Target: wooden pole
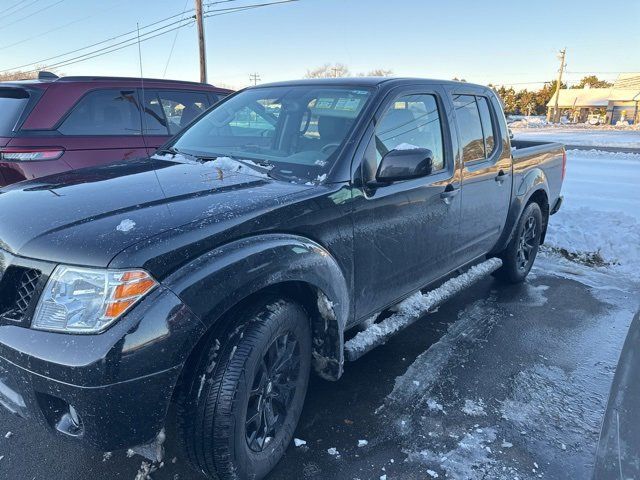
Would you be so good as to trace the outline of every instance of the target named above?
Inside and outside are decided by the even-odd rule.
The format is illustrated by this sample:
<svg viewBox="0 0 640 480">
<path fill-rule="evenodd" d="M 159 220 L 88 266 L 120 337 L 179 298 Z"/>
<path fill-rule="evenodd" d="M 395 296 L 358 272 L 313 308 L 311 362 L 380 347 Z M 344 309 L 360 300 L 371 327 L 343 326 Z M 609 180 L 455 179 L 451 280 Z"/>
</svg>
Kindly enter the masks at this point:
<svg viewBox="0 0 640 480">
<path fill-rule="evenodd" d="M 565 66 L 566 47 L 560 51 L 560 57 L 561 63 L 560 68 L 558 72 L 558 76 L 555 95 L 554 115 L 553 122 L 558 124 L 560 120 L 559 103 L 559 95 L 561 87 L 562 77 Z"/>
<path fill-rule="evenodd" d="M 199 56 L 200 78 L 200 83 L 207 83 L 206 53 L 205 41 L 204 34 L 204 28 L 202 10 L 202 0 L 195 0 L 195 7 L 197 28 L 198 34 Z"/>
</svg>

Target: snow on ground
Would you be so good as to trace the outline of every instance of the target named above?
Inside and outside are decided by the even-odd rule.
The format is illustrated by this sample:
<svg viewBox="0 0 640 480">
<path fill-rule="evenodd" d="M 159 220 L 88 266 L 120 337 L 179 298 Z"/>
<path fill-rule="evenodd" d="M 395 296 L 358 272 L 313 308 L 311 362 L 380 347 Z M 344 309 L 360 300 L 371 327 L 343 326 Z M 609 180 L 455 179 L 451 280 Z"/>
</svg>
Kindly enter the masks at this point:
<svg viewBox="0 0 640 480">
<path fill-rule="evenodd" d="M 640 154 L 569 150 L 568 155 L 567 172 L 562 191 L 564 202 L 559 212 L 551 218 L 544 249 L 556 252 L 588 264 L 608 264 L 612 269 L 640 281 Z"/>
<path fill-rule="evenodd" d="M 640 130 L 629 128 L 624 129 L 613 127 L 610 129 L 599 127 L 557 126 L 542 126 L 535 128 L 530 127 L 526 128 L 516 127 L 513 123 L 511 127 L 515 140 L 552 141 L 558 142 L 568 145 L 580 146 L 609 147 L 640 148 Z"/>
</svg>

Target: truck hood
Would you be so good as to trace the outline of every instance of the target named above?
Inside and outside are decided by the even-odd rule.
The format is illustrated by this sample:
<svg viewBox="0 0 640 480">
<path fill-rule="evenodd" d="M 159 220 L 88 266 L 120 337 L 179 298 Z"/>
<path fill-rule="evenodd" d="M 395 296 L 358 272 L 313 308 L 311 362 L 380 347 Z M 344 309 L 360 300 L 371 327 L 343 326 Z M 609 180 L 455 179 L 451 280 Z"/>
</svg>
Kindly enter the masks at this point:
<svg viewBox="0 0 640 480">
<path fill-rule="evenodd" d="M 273 180 L 247 167 L 241 169 L 230 167 L 228 162 L 181 162 L 156 158 L 148 159 L 68 172 L 17 184 L 0 190 L 0 248 L 20 256 L 69 264 L 104 267 L 123 249 L 172 229 L 203 220 L 214 222 L 222 229 L 236 221 L 239 216 L 277 205 L 277 199 L 311 187 Z"/>
</svg>

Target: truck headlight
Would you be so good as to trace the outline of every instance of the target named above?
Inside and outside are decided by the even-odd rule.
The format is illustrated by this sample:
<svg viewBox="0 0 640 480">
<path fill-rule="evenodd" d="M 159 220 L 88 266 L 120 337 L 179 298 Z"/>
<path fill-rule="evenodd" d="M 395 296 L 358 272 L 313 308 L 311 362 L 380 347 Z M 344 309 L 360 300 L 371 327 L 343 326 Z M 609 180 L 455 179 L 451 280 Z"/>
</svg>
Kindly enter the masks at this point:
<svg viewBox="0 0 640 480">
<path fill-rule="evenodd" d="M 44 330 L 74 333 L 98 333 L 107 328 L 148 293 L 157 286 L 157 282 L 145 271 L 138 269 L 126 271 L 84 268 L 59 265 L 51 275 L 39 300 L 32 323 L 32 328 Z"/>
</svg>

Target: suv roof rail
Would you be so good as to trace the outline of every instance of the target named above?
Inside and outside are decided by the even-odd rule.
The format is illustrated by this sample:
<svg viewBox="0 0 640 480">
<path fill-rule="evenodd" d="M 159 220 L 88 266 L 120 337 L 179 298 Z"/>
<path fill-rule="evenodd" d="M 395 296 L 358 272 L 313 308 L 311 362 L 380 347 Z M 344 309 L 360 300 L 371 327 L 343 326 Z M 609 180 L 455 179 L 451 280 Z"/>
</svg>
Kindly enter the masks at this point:
<svg viewBox="0 0 640 480">
<path fill-rule="evenodd" d="M 129 77 L 107 76 L 66 76 L 61 78 L 58 80 L 62 82 L 93 81 L 142 81 L 140 77 Z M 181 83 L 197 85 L 203 85 L 214 86 L 209 84 L 198 82 L 183 80 L 159 79 L 145 77 L 142 80 L 152 82 L 177 83 Z"/>
<path fill-rule="evenodd" d="M 38 80 L 49 80 L 58 79 L 59 77 L 55 74 L 51 72 L 47 71 L 39 71 L 38 74 Z"/>
</svg>

